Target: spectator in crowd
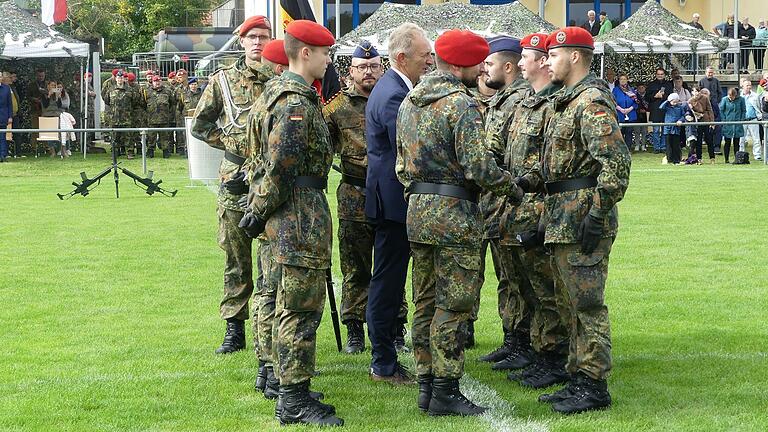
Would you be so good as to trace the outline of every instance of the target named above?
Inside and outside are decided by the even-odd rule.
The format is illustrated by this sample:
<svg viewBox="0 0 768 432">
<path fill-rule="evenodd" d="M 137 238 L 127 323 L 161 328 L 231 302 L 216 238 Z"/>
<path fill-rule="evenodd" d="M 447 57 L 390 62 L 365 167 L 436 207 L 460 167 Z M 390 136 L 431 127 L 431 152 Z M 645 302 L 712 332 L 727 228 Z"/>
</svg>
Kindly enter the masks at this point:
<svg viewBox="0 0 768 432">
<path fill-rule="evenodd" d="M 756 38 L 756 30 L 749 22 L 749 17 L 744 17 L 743 21 L 740 23 L 739 28 L 738 36 L 740 40 L 741 51 L 740 52 L 740 71 L 743 73 L 748 73 L 749 56 L 752 45 L 752 41 Z"/>
<path fill-rule="evenodd" d="M 713 135 L 713 145 L 715 154 L 722 154 L 721 149 L 721 145 L 723 140 L 722 129 L 722 125 L 718 124 L 714 126 Z M 710 94 L 709 96 L 712 107 L 713 114 L 715 123 L 722 121 L 722 114 L 719 107 L 720 101 L 716 99 Z"/>
<path fill-rule="evenodd" d="M 768 27 L 766 27 L 766 19 L 761 19 L 758 24 L 755 37 L 753 41 L 753 55 L 756 71 L 762 73 L 763 71 L 764 61 L 766 49 L 768 45 Z"/>
<path fill-rule="evenodd" d="M 764 119 L 768 118 L 768 92 L 764 92 L 759 98 L 761 107 L 762 114 Z M 768 136 L 768 125 L 767 123 L 763 129 L 764 133 L 764 134 L 767 138 Z"/>
<path fill-rule="evenodd" d="M 700 89 L 705 88 L 709 90 L 711 95 L 713 99 L 717 104 L 721 100 L 723 96 L 721 83 L 718 78 L 714 77 L 714 68 L 711 66 L 707 66 L 705 73 L 705 77 L 700 80 L 698 84 Z"/>
<path fill-rule="evenodd" d="M 42 115 L 42 96 L 47 93 L 46 79 L 46 72 L 39 68 L 36 72 L 35 80 L 30 83 L 26 93 L 29 99 L 31 120 L 32 129 L 39 129 L 39 119 Z M 36 146 L 38 134 L 34 133 L 31 138 L 31 142 L 33 146 Z"/>
<path fill-rule="evenodd" d="M 689 101 L 689 107 L 696 122 L 714 122 L 714 114 L 710 97 L 709 89 L 703 88 L 694 96 Z M 708 153 L 711 165 L 715 163 L 715 153 L 713 141 L 713 137 L 714 125 L 696 125 L 696 138 L 695 145 L 692 145 L 689 152 L 689 156 L 695 151 L 698 160 L 701 161 L 702 157 L 702 144 L 704 141 L 707 145 Z"/>
<path fill-rule="evenodd" d="M 8 144 L 6 140 L 6 134 L 5 129 L 12 125 L 13 119 L 13 98 L 10 86 L 10 73 L 2 71 L 0 74 L 0 162 L 5 162 L 5 160 L 8 156 Z"/>
<path fill-rule="evenodd" d="M 605 80 L 608 84 L 610 90 L 613 91 L 614 88 L 617 82 L 616 78 L 616 74 L 612 68 L 607 68 L 605 69 L 604 78 Z"/>
<path fill-rule="evenodd" d="M 18 78 L 16 72 L 11 71 L 9 74 L 9 86 L 11 90 L 13 107 L 13 117 L 12 128 L 17 129 L 21 128 L 21 105 L 23 98 L 22 92 L 20 93 L 17 83 Z M 13 146 L 14 144 L 14 158 L 21 157 L 22 139 L 22 134 L 11 134 Z"/>
<path fill-rule="evenodd" d="M 589 32 L 593 37 L 598 35 L 600 31 L 600 26 L 601 28 L 600 22 L 596 21 L 596 14 L 594 10 L 589 10 L 587 13 L 587 20 L 584 25 L 581 26 Z"/>
<path fill-rule="evenodd" d="M 664 123 L 676 123 L 676 126 L 666 124 L 663 128 L 663 134 L 666 144 L 666 161 L 671 164 L 679 165 L 681 161 L 681 149 L 680 145 L 683 133 L 682 127 L 685 111 L 688 105 L 680 101 L 680 97 L 675 93 L 670 93 L 664 102 L 660 105 L 660 109 L 664 111 Z"/>
<path fill-rule="evenodd" d="M 688 23 L 691 26 L 696 28 L 700 30 L 704 30 L 703 26 L 700 23 L 700 14 L 698 13 L 694 13 L 692 17 L 692 21 Z"/>
<path fill-rule="evenodd" d="M 744 99 L 746 108 L 745 115 L 745 121 L 762 120 L 762 110 L 758 95 L 752 91 L 752 84 L 748 79 L 743 79 L 741 83 L 742 87 L 742 91 L 741 95 Z M 753 156 L 755 160 L 761 160 L 762 143 L 759 131 L 760 128 L 758 124 L 743 125 L 744 133 L 740 140 L 740 150 L 745 152 L 747 139 L 751 139 L 753 150 Z"/>
<path fill-rule="evenodd" d="M 613 26 L 611 20 L 607 18 L 607 12 L 601 10 L 600 15 L 600 29 L 598 33 L 598 36 L 606 34 L 612 30 Z"/>
<path fill-rule="evenodd" d="M 636 122 L 637 118 L 637 110 L 639 105 L 637 101 L 638 97 L 634 89 L 629 86 L 628 76 L 625 74 L 621 74 L 618 81 L 619 85 L 615 86 L 612 91 L 613 97 L 616 103 L 616 107 L 618 120 L 622 127 L 621 128 L 624 141 L 630 150 L 633 140 L 633 128 L 624 124 Z"/>
<path fill-rule="evenodd" d="M 729 38 L 736 38 L 734 26 L 741 27 L 741 23 L 734 23 L 734 14 L 729 14 L 725 22 L 713 27 L 712 31 L 719 36 Z M 734 54 L 722 54 L 720 62 L 720 69 L 725 69 L 734 62 Z"/>
<path fill-rule="evenodd" d="M 637 123 L 648 123 L 648 103 L 646 100 L 646 84 L 638 84 L 636 90 L 638 106 L 637 110 Z M 635 151 L 646 151 L 646 144 L 647 126 L 636 126 L 634 132 L 634 139 Z"/>
<path fill-rule="evenodd" d="M 693 95 L 689 87 L 683 80 L 682 76 L 678 75 L 673 75 L 672 81 L 673 85 L 672 91 L 678 94 L 681 102 L 687 102 Z"/>
<path fill-rule="evenodd" d="M 668 95 L 672 93 L 672 82 L 666 79 L 666 71 L 662 68 L 657 68 L 656 73 L 656 79 L 648 84 L 645 98 L 648 104 L 650 116 L 650 122 L 657 123 L 662 123 L 664 120 L 664 111 L 660 109 L 660 105 L 664 102 Z M 665 151 L 665 145 L 662 139 L 662 126 L 653 126 L 650 139 L 654 149 L 654 153 L 660 153 Z"/>
<path fill-rule="evenodd" d="M 719 107 L 722 114 L 722 121 L 744 121 L 746 117 L 746 105 L 744 99 L 740 96 L 737 88 L 733 87 L 728 90 L 728 95 L 721 100 Z M 729 163 L 729 154 L 732 145 L 734 152 L 734 158 L 739 148 L 736 139 L 744 136 L 744 129 L 741 125 L 727 124 L 722 126 L 722 132 L 725 142 L 723 152 L 725 163 Z"/>
</svg>

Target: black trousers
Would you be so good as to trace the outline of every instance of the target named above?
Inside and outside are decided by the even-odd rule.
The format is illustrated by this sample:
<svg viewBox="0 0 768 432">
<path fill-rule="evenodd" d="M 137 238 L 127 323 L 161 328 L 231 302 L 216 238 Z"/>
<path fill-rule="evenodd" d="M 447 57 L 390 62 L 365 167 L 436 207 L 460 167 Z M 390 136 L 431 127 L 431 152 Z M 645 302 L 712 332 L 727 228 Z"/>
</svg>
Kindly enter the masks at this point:
<svg viewBox="0 0 768 432">
<path fill-rule="evenodd" d="M 375 223 L 373 270 L 369 287 L 366 317 L 372 356 L 371 368 L 375 374 L 382 376 L 390 376 L 394 374 L 397 356 L 394 344 L 395 331 L 399 324 L 398 315 L 404 296 L 404 290 L 410 253 L 410 244 L 407 237 L 406 224 L 387 220 L 380 220 Z"/>
<path fill-rule="evenodd" d="M 664 135 L 666 139 L 666 154 L 668 163 L 680 164 L 681 160 L 681 136 L 676 134 L 674 135 L 668 134 L 670 135 Z"/>
<path fill-rule="evenodd" d="M 724 145 L 723 154 L 727 163 L 729 160 L 729 153 L 732 144 L 733 146 L 733 153 L 735 159 L 736 154 L 739 150 L 739 138 L 729 138 L 725 137 L 724 140 L 725 141 Z"/>
<path fill-rule="evenodd" d="M 762 71 L 764 63 L 764 59 L 766 50 L 766 48 L 753 48 L 753 56 L 757 72 L 758 71 Z"/>
<path fill-rule="evenodd" d="M 696 155 L 700 161 L 702 157 L 702 141 L 705 141 L 707 146 L 709 158 L 711 159 L 715 159 L 715 151 L 713 143 L 713 131 L 710 126 L 706 125 L 697 126 Z"/>
</svg>

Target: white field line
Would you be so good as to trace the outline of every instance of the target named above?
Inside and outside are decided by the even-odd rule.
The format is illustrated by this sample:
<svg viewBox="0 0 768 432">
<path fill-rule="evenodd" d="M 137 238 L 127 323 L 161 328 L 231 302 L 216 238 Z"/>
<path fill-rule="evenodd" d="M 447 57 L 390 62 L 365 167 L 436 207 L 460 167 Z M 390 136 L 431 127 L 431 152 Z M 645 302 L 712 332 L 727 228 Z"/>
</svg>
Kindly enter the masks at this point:
<svg viewBox="0 0 768 432">
<path fill-rule="evenodd" d="M 514 406 L 504 399 L 493 389 L 478 381 L 470 376 L 465 374 L 460 383 L 462 392 L 472 401 L 481 406 L 487 407 L 490 409 L 480 418 L 488 424 L 490 430 L 504 432 L 548 432 L 549 428 L 547 423 L 534 420 L 530 418 L 526 419 L 515 417 Z"/>
</svg>

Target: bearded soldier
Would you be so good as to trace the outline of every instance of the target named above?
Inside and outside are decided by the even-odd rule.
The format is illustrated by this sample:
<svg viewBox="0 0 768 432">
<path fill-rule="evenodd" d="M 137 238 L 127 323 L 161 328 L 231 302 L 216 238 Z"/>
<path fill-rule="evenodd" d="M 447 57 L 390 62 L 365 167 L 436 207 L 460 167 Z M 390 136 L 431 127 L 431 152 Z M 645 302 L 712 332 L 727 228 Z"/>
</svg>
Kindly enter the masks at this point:
<svg viewBox="0 0 768 432">
<path fill-rule="evenodd" d="M 228 322 L 223 344 L 217 349 L 217 353 L 230 353 L 246 348 L 244 321 L 249 318 L 248 302 L 253 290 L 251 245 L 252 241 L 238 226 L 244 210 L 238 200 L 247 193 L 248 188 L 244 181 L 244 173 L 240 170 L 245 161 L 247 146 L 245 137 L 247 118 L 251 107 L 263 90 L 266 82 L 275 75 L 270 68 L 260 63 L 262 51 L 265 44 L 271 40 L 271 24 L 265 16 L 252 16 L 244 21 L 237 31 L 246 54 L 232 65 L 224 68 L 213 74 L 196 108 L 191 133 L 211 146 L 225 151 L 225 156 L 221 163 L 219 174 L 221 185 L 219 189 L 217 214 L 219 222 L 218 244 L 225 251 L 224 285 L 224 296 L 220 305 L 220 316 Z"/>
</svg>

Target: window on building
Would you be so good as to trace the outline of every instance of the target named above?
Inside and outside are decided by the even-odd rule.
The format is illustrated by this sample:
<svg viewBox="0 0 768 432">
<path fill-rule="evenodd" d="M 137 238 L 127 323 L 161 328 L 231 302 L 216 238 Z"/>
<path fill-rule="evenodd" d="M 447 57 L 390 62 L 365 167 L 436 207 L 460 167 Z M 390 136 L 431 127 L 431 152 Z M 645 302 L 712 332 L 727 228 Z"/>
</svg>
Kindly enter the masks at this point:
<svg viewBox="0 0 768 432">
<path fill-rule="evenodd" d="M 375 12 L 385 2 L 381 0 L 341 0 L 339 9 L 340 15 L 340 30 L 342 36 L 356 27 Z M 336 28 L 336 0 L 324 0 L 324 18 L 326 27 L 334 33 Z M 391 3 L 416 5 L 414 4 L 421 4 L 421 0 L 386 0 Z"/>
<path fill-rule="evenodd" d="M 596 8 L 594 0 L 569 0 L 567 7 L 567 23 L 570 25 L 574 25 L 581 26 L 587 22 L 587 12 L 590 10 L 596 10 L 596 15 L 600 13 Z"/>
</svg>

